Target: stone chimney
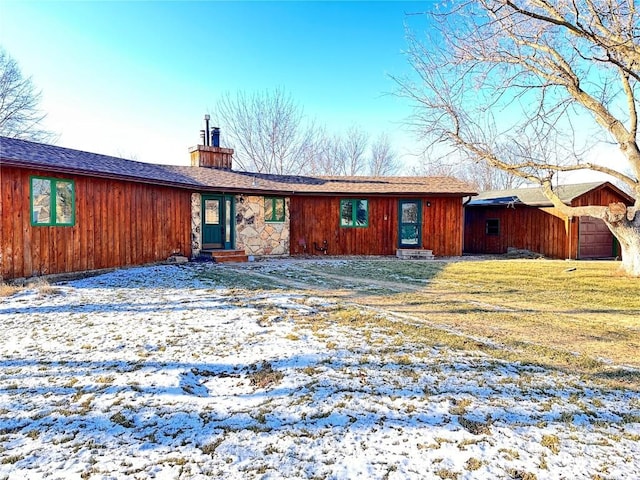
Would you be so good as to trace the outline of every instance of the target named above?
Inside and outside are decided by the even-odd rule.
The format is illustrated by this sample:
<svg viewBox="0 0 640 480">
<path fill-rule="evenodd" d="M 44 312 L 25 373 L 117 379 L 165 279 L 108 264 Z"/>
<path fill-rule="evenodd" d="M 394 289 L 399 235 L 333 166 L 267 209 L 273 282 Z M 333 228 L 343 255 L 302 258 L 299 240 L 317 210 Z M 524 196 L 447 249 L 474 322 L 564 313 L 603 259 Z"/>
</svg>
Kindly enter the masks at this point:
<svg viewBox="0 0 640 480">
<path fill-rule="evenodd" d="M 201 130 L 201 139 L 205 145 L 198 145 L 189 149 L 192 166 L 215 168 L 232 170 L 232 157 L 235 150 L 228 148 L 223 148 L 219 146 L 220 133 L 220 129 L 215 127 L 211 130 L 209 124 L 210 116 L 205 114 L 205 130 Z"/>
</svg>

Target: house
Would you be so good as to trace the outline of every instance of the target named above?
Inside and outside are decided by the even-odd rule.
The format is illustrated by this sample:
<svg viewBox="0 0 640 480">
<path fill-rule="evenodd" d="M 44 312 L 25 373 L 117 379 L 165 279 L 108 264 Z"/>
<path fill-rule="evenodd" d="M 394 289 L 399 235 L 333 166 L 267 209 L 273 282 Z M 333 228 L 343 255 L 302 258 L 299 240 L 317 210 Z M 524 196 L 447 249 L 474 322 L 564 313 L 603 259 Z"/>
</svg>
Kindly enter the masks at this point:
<svg viewBox="0 0 640 480">
<path fill-rule="evenodd" d="M 522 188 L 509 190 L 482 192 L 465 205 L 464 249 L 465 253 L 484 254 L 499 254 L 506 253 L 508 248 L 525 249 L 551 258 L 566 259 L 581 259 L 610 258 L 620 256 L 619 245 L 606 225 L 602 220 L 590 217 L 569 218 L 558 211 L 544 195 L 541 188 Z M 573 206 L 606 205 L 616 202 L 621 202 L 629 205 L 633 204 L 633 199 L 608 181 L 557 186 L 556 192 L 566 205 Z"/>
<path fill-rule="evenodd" d="M 463 197 L 475 194 L 470 186 L 453 178 L 433 177 L 325 177 L 270 175 L 232 170 L 233 149 L 219 147 L 219 131 L 215 128 L 210 141 L 190 149 L 191 166 L 174 166 L 146 163 L 0 136 L 0 280 L 137 265 L 162 261 L 175 254 L 193 258 L 203 255 L 235 254 L 239 257 L 273 255 L 394 255 L 398 249 L 428 249 L 441 256 L 461 255 L 463 242 Z"/>
</svg>

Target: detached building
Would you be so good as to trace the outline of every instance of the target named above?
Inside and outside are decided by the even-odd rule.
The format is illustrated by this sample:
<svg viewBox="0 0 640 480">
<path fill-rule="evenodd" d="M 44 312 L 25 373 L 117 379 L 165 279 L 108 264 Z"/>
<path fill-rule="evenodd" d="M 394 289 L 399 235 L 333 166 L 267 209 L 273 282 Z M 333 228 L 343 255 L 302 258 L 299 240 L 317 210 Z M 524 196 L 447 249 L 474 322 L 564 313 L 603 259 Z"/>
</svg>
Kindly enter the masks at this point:
<svg viewBox="0 0 640 480">
<path fill-rule="evenodd" d="M 505 254 L 508 248 L 525 249 L 551 258 L 570 259 L 614 258 L 620 255 L 619 245 L 605 223 L 600 219 L 589 217 L 565 217 L 544 195 L 541 188 L 522 188 L 509 190 L 483 192 L 466 204 L 465 212 L 464 253 L 487 254 Z M 607 205 L 618 201 L 631 206 L 634 199 L 609 182 L 596 182 L 557 186 L 555 191 L 567 206 Z"/>
</svg>

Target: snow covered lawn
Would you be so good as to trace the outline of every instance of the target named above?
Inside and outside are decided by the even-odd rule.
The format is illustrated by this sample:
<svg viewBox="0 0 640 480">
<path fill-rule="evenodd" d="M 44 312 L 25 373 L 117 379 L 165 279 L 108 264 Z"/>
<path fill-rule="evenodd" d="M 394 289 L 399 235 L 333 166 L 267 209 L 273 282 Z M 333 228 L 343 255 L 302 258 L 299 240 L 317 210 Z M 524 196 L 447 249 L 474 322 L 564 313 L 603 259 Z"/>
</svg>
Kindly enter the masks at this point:
<svg viewBox="0 0 640 480">
<path fill-rule="evenodd" d="M 497 360 L 480 352 L 452 350 L 438 345 L 415 344 L 409 339 L 337 320 L 347 307 L 306 290 L 237 288 L 219 279 L 224 267 L 206 264 L 128 269 L 60 285 L 35 287 L 0 300 L 0 479 L 85 478 L 364 479 L 640 479 L 640 395 L 634 391 L 604 389 L 569 374 Z"/>
</svg>

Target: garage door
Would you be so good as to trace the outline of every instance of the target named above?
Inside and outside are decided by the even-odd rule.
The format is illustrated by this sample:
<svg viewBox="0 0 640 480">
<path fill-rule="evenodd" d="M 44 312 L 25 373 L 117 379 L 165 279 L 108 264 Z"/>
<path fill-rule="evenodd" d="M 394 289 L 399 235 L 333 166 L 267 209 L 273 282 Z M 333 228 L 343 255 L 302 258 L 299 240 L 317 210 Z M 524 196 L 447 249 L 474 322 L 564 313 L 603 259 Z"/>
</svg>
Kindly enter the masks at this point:
<svg viewBox="0 0 640 480">
<path fill-rule="evenodd" d="M 613 256 L 613 235 L 602 220 L 590 217 L 580 217 L 579 230 L 579 259 L 600 258 L 607 258 Z"/>
</svg>

